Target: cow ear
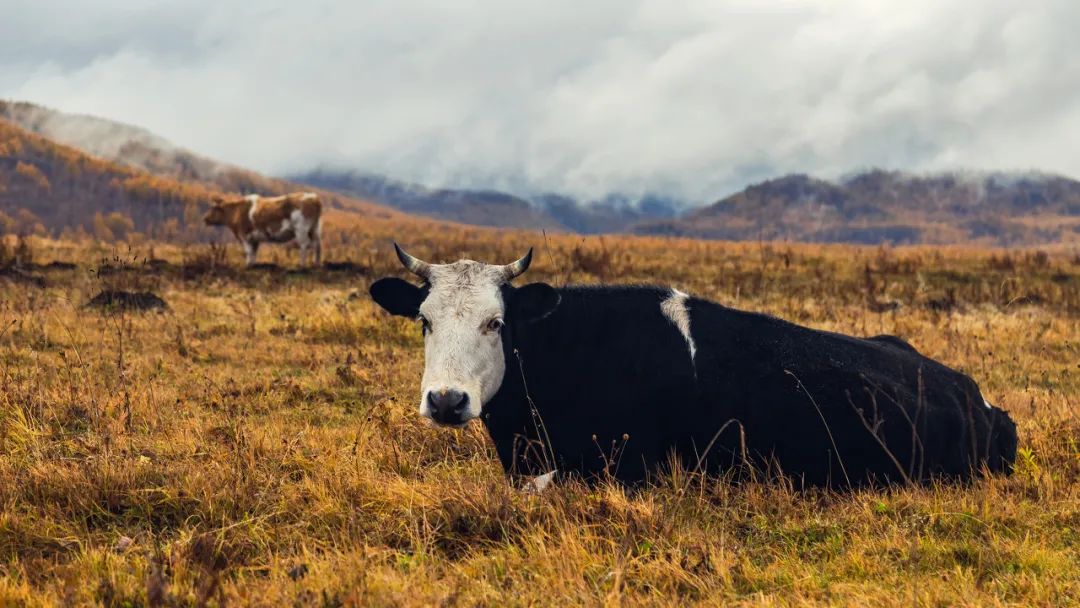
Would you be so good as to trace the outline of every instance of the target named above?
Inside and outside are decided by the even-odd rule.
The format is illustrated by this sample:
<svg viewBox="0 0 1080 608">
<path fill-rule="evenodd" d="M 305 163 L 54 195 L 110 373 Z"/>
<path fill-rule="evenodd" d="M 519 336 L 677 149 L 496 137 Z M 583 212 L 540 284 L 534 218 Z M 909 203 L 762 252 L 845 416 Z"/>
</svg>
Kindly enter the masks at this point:
<svg viewBox="0 0 1080 608">
<path fill-rule="evenodd" d="M 414 318 L 419 314 L 419 307 L 424 298 L 422 289 L 401 279 L 392 277 L 378 280 L 370 286 L 369 292 L 374 301 L 385 310 L 393 315 Z"/>
<path fill-rule="evenodd" d="M 511 308 L 513 316 L 528 322 L 537 321 L 551 314 L 558 306 L 561 300 L 561 296 L 555 288 L 545 283 L 531 283 L 518 288 L 513 291 Z"/>
<path fill-rule="evenodd" d="M 215 206 L 219 206 L 224 202 L 224 198 L 219 194 L 215 194 L 211 196 L 211 203 Z"/>
</svg>

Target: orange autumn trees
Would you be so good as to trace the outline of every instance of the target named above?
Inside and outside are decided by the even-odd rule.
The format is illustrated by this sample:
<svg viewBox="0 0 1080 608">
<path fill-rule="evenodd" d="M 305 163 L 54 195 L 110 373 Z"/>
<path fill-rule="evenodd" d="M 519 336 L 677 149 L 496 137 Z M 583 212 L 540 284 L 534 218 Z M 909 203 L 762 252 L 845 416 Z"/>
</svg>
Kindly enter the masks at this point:
<svg viewBox="0 0 1080 608">
<path fill-rule="evenodd" d="M 30 232 L 36 229 L 53 231 L 80 226 L 107 240 L 122 239 L 137 230 L 154 236 L 169 223 L 170 233 L 192 238 L 197 237 L 200 228 L 189 221 L 216 189 L 197 183 L 189 183 L 150 174 L 91 156 L 26 131 L 0 119 L 0 210 L 6 218 L 13 218 L 11 229 Z"/>
</svg>

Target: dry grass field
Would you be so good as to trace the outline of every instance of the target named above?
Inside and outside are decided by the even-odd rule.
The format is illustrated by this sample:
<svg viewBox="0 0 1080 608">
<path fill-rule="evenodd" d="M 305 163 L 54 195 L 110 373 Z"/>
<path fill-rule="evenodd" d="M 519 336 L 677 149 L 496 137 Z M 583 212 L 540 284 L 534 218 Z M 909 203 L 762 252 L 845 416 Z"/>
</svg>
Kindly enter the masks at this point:
<svg viewBox="0 0 1080 608">
<path fill-rule="evenodd" d="M 327 259 L 354 262 L 354 267 L 297 274 L 271 268 L 241 271 L 239 248 L 231 244 L 223 267 L 206 246 L 113 246 L 34 239 L 30 274 L 0 274 L 0 605 L 406 605 L 971 605 L 1061 606 L 1080 603 L 1080 263 L 1076 251 L 1003 251 L 917 248 L 891 249 L 558 236 L 396 225 L 389 221 L 337 229 L 327 244 Z M 538 254 L 526 280 L 670 284 L 735 307 L 767 312 L 802 324 L 861 335 L 895 332 L 927 354 L 973 375 L 990 401 L 1010 411 L 1018 423 L 1021 447 L 1015 475 L 961 486 L 908 487 L 840 493 L 793 490 L 779 482 L 733 483 L 676 473 L 643 490 L 563 484 L 536 496 L 509 486 L 480 424 L 459 431 L 432 428 L 415 413 L 422 359 L 420 329 L 377 309 L 365 292 L 374 277 L 401 273 L 389 244 L 393 235 L 424 259 L 510 261 L 534 244 Z M 104 287 L 156 292 L 169 304 L 163 312 L 101 311 L 83 306 Z M 292 267 L 296 253 L 264 247 L 264 260 Z"/>
</svg>

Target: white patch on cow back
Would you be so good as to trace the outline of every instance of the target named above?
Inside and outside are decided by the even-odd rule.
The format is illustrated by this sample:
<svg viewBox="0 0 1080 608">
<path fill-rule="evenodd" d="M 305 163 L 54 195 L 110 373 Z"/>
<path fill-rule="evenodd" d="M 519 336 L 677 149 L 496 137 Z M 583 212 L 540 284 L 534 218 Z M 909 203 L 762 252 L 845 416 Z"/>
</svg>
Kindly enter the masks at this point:
<svg viewBox="0 0 1080 608">
<path fill-rule="evenodd" d="M 249 202 L 248 218 L 251 223 L 251 231 L 246 237 L 253 242 L 259 242 L 268 240 L 268 236 L 265 231 L 258 226 L 255 219 L 256 213 L 259 206 L 260 198 L 257 194 L 249 194 L 243 198 Z"/>
<path fill-rule="evenodd" d="M 254 220 L 256 211 L 259 205 L 260 199 L 259 195 L 253 194 L 249 194 L 243 198 L 250 203 L 248 214 L 251 221 L 254 225 Z"/>
<path fill-rule="evenodd" d="M 993 407 L 988 401 L 984 399 L 984 406 L 988 409 L 993 409 Z"/>
<path fill-rule="evenodd" d="M 660 308 L 665 317 L 675 325 L 682 335 L 687 343 L 691 359 L 694 360 L 696 353 L 696 346 L 691 333 L 689 312 L 686 303 L 689 296 L 685 293 L 673 288 L 669 297 L 661 302 Z"/>
</svg>

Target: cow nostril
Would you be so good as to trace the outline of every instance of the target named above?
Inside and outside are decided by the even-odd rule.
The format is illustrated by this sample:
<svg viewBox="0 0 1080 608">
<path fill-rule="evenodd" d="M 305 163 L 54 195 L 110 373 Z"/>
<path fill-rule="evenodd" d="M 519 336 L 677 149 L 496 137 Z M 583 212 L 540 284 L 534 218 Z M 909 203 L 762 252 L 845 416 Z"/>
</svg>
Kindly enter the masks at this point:
<svg viewBox="0 0 1080 608">
<path fill-rule="evenodd" d="M 469 403 L 469 399 L 467 394 L 462 393 L 460 399 L 457 404 L 453 407 L 453 411 L 459 414 L 464 412 L 467 407 Z"/>
<path fill-rule="evenodd" d="M 463 412 L 468 405 L 469 401 L 467 394 L 458 390 L 446 389 L 448 390 L 430 391 L 428 394 L 428 402 L 433 411 L 440 413 L 448 413 L 459 414 Z"/>
</svg>

